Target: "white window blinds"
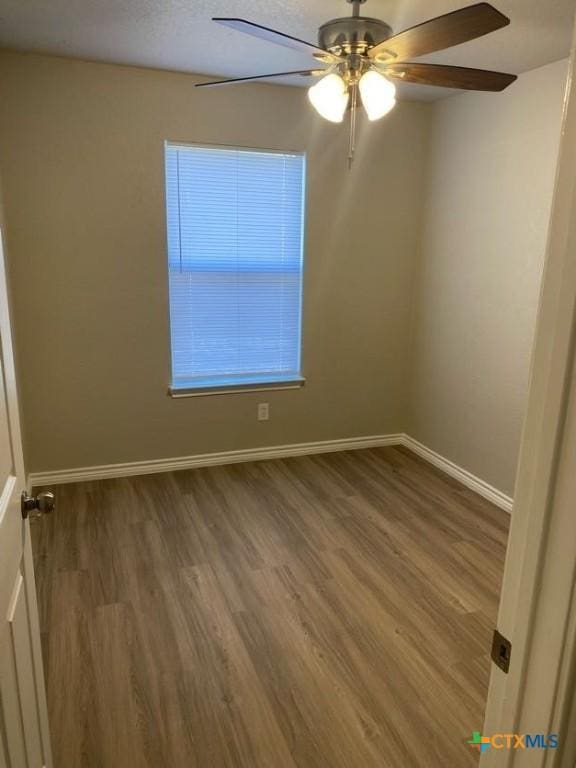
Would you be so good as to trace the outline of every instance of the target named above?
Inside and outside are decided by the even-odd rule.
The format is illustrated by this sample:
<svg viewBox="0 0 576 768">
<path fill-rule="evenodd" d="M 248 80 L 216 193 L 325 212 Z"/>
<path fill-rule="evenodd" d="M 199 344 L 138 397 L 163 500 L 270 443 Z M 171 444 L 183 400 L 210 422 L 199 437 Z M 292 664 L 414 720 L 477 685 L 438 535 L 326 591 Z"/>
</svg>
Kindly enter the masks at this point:
<svg viewBox="0 0 576 768">
<path fill-rule="evenodd" d="M 172 362 L 172 389 L 177 390 L 270 384 L 301 380 L 300 363 L 303 233 L 305 161 L 303 154 L 166 144 L 166 174 L 169 280 Z"/>
</svg>

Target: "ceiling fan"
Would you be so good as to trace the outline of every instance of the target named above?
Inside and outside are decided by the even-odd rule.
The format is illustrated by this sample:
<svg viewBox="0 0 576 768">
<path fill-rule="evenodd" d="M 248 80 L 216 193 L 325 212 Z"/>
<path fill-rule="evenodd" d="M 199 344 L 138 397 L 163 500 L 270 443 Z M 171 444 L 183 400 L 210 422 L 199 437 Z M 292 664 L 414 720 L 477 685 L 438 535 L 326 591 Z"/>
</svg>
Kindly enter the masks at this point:
<svg viewBox="0 0 576 768">
<path fill-rule="evenodd" d="M 508 25 L 511 21 L 487 2 L 481 2 L 432 19 L 394 35 L 386 21 L 360 16 L 360 6 L 367 0 L 347 0 L 353 7 L 351 17 L 337 18 L 324 23 L 318 30 L 318 46 L 245 19 L 214 17 L 213 21 L 249 35 L 302 52 L 309 53 L 326 67 L 228 79 L 197 84 L 197 87 L 209 87 L 256 81 L 266 78 L 300 75 L 323 78 L 307 91 L 311 103 L 325 119 L 341 123 L 348 106 L 351 112 L 350 160 L 353 154 L 355 121 L 358 91 L 369 120 L 378 120 L 394 108 L 396 92 L 394 81 L 481 91 L 502 91 L 517 79 L 515 75 L 471 68 L 412 62 L 407 59 L 443 50 L 480 37 Z"/>
</svg>

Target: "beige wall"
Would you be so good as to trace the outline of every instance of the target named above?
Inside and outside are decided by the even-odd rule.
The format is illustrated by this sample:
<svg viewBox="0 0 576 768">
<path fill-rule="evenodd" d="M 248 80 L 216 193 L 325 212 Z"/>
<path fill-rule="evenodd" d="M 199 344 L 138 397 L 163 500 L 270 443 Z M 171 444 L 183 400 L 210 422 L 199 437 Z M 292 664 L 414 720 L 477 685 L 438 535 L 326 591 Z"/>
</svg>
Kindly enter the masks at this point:
<svg viewBox="0 0 576 768">
<path fill-rule="evenodd" d="M 346 169 L 347 131 L 316 118 L 301 89 L 264 85 L 195 92 L 194 76 L 4 52 L 0 54 L 0 160 L 5 196 L 7 245 L 15 304 L 15 321 L 28 471 L 45 471 L 261 446 L 403 431 L 502 490 L 511 494 L 526 398 L 529 362 L 555 168 L 566 63 L 560 62 L 526 74 L 506 94 L 456 96 L 433 106 L 404 102 L 382 123 L 362 125 L 357 161 L 350 174 Z M 308 190 L 304 339 L 306 386 L 303 390 L 174 400 L 167 397 L 169 358 L 163 172 L 164 139 L 307 150 Z M 256 403 L 270 402 L 271 421 L 256 422 Z"/>
<path fill-rule="evenodd" d="M 394 432 L 404 429 L 407 413 L 408 335 L 423 186 L 429 106 L 402 102 L 385 122 L 363 128 L 356 164 L 350 174 L 346 168 L 346 129 L 322 122 L 307 105 L 303 89 L 263 85 L 195 92 L 193 76 L 3 52 L 0 56 L 0 165 L 4 182 L 8 250 L 15 301 L 15 329 L 19 354 L 27 470 L 38 471 L 169 457 L 258 446 Z M 164 139 L 306 150 L 308 154 L 308 192 L 304 340 L 304 366 L 308 381 L 304 390 L 173 400 L 167 397 L 169 351 L 163 174 Z M 271 421 L 256 422 L 256 403 L 270 401 Z"/>
<path fill-rule="evenodd" d="M 434 107 L 421 256 L 416 289 L 411 401 L 409 432 L 418 440 L 506 493 L 512 493 L 522 424 L 525 410 L 531 351 L 560 133 L 562 103 L 567 67 L 566 62 L 558 62 L 525 74 L 504 94 L 469 94 L 444 101 Z"/>
</svg>

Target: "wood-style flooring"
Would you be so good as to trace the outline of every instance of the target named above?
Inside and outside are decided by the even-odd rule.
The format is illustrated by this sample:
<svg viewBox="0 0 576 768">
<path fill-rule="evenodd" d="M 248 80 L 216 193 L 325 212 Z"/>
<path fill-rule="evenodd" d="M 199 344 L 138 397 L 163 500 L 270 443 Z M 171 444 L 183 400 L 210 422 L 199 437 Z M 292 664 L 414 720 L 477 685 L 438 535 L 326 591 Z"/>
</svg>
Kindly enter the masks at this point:
<svg viewBox="0 0 576 768">
<path fill-rule="evenodd" d="M 482 726 L 490 664 L 488 655 L 496 614 L 507 535 L 508 515 L 401 448 L 383 448 L 59 486 L 54 514 L 32 524 L 55 768 L 464 768 L 478 764 L 478 754 L 465 741 Z"/>
</svg>

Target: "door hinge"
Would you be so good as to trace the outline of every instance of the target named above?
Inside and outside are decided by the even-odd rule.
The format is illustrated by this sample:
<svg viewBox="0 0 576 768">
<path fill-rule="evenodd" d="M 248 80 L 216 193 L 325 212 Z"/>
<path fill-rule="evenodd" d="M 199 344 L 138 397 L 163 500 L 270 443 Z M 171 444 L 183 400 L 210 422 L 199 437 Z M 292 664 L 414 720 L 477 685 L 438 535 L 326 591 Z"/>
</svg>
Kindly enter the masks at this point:
<svg viewBox="0 0 576 768">
<path fill-rule="evenodd" d="M 506 638 L 495 628 L 493 635 L 491 654 L 492 661 L 507 674 L 509 670 L 512 648 L 512 643 Z"/>
</svg>

